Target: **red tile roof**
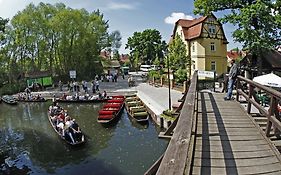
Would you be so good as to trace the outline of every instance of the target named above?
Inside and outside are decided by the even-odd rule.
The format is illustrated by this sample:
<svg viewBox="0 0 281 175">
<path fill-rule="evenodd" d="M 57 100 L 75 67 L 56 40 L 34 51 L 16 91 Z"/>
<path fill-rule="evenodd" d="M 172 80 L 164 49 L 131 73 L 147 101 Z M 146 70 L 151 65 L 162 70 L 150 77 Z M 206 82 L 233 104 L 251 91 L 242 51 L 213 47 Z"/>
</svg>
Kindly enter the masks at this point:
<svg viewBox="0 0 281 175">
<path fill-rule="evenodd" d="M 175 36 L 176 29 L 178 25 L 181 26 L 182 26 L 183 32 L 186 40 L 189 40 L 194 39 L 200 37 L 201 33 L 202 33 L 203 23 L 208 17 L 209 16 L 202 16 L 204 17 L 197 18 L 192 20 L 180 19 L 176 22 L 173 33 L 173 36 Z M 216 19 L 216 18 L 212 13 L 211 15 L 212 17 Z M 224 36 L 224 33 L 223 34 Z"/>
<path fill-rule="evenodd" d="M 239 52 L 235 51 L 228 51 L 227 54 L 227 58 L 231 60 L 235 60 L 242 56 L 242 54 L 239 50 Z"/>
</svg>

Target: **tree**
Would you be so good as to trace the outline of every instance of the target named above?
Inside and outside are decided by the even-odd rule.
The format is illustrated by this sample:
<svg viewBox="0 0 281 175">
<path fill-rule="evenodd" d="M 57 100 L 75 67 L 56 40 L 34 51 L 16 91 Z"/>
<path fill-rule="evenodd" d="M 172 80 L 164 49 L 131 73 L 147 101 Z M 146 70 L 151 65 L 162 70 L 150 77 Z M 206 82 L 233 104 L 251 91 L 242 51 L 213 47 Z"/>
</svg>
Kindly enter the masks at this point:
<svg viewBox="0 0 281 175">
<path fill-rule="evenodd" d="M 261 65 L 261 61 L 259 56 L 261 53 L 273 48 L 281 44 L 281 37 L 280 33 L 281 21 L 281 10 L 280 6 L 281 2 L 280 0 L 275 1 L 267 0 L 235 0 L 231 1 L 223 0 L 195 0 L 194 4 L 195 8 L 194 13 L 196 14 L 207 15 L 212 12 L 216 12 L 223 11 L 227 13 L 220 20 L 224 23 L 228 22 L 238 27 L 233 33 L 233 36 L 236 41 L 243 43 L 244 48 L 247 48 L 253 55 L 258 57 L 259 62 Z M 261 73 L 261 70 L 258 71 Z"/>
<path fill-rule="evenodd" d="M 111 47 L 112 52 L 113 50 L 113 55 L 119 55 L 118 53 L 118 49 L 120 48 L 122 44 L 121 39 L 122 39 L 120 31 L 116 30 L 117 31 L 114 31 L 110 34 L 109 39 L 110 37 Z"/>
<path fill-rule="evenodd" d="M 6 28 L 4 44 L 0 51 L 4 63 L 0 65 L 6 66 L 6 70 L 15 75 L 15 70 L 21 72 L 43 70 L 52 70 L 53 74 L 56 74 L 62 77 L 68 77 L 68 71 L 74 69 L 76 70 L 79 76 L 90 79 L 96 74 L 102 72 L 97 65 L 100 59 L 99 54 L 101 50 L 109 46 L 110 42 L 110 38 L 108 32 L 108 21 L 104 20 L 103 17 L 99 10 L 90 13 L 83 9 L 75 9 L 67 8 L 64 4 L 60 3 L 54 5 L 42 3 L 39 3 L 37 6 L 30 4 L 23 10 L 17 13 L 11 20 L 11 24 Z M 2 25 L 2 20 L 0 20 L 0 29 Z"/>
<path fill-rule="evenodd" d="M 185 45 L 181 39 L 179 35 L 176 35 L 172 42 L 169 44 L 168 49 L 168 54 L 165 60 L 166 68 L 168 65 L 168 60 L 166 59 L 169 59 L 169 66 L 172 70 L 176 71 L 176 74 L 178 78 L 186 80 L 187 75 L 187 71 L 189 75 L 187 76 L 189 77 L 191 73 L 191 68 L 190 59 L 187 55 Z"/>
<path fill-rule="evenodd" d="M 151 64 L 153 63 L 155 59 L 163 60 L 164 56 L 163 53 L 166 47 L 166 45 L 165 41 L 162 41 L 162 36 L 161 38 L 160 32 L 155 29 L 147 29 L 142 32 L 134 32 L 133 36 L 128 38 L 128 40 L 125 48 L 130 50 L 130 58 L 131 63 L 136 63 Z M 136 67 L 139 65 L 133 65 Z"/>
</svg>

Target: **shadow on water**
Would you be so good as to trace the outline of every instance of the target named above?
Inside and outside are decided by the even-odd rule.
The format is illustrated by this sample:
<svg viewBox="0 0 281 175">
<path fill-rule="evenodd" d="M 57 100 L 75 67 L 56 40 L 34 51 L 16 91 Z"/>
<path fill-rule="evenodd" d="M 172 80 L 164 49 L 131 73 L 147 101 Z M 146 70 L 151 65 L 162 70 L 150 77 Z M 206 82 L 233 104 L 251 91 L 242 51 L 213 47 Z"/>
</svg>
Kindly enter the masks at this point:
<svg viewBox="0 0 281 175">
<path fill-rule="evenodd" d="M 36 173 L 38 171 L 34 169 L 34 165 L 38 166 L 45 170 L 46 173 L 55 173 L 57 169 L 70 165 L 72 166 L 65 169 L 70 169 L 71 173 L 65 173 L 68 172 L 64 170 L 62 174 L 75 174 L 75 169 L 78 174 L 78 170 L 84 172 L 83 174 L 92 174 L 84 170 L 86 169 L 81 167 L 76 166 L 82 163 L 80 162 L 87 162 L 93 152 L 89 151 L 89 144 L 86 144 L 79 147 L 72 147 L 66 144 L 58 138 L 51 137 L 42 132 L 35 130 L 23 128 L 21 129 L 14 129 L 20 132 L 19 133 L 15 132 L 12 133 L 8 131 L 1 131 L 1 144 L 0 146 L 2 151 L 1 158 L 1 168 L 0 173 L 9 174 L 22 174 L 30 172 Z M 118 169 L 115 169 L 114 166 L 103 165 L 103 161 L 95 160 L 91 164 L 91 169 L 99 169 L 101 173 L 112 174 L 121 174 L 123 173 L 118 173 Z M 100 174 L 96 170 L 94 174 Z M 97 152 L 99 150 L 94 150 Z M 40 174 L 45 174 L 41 172 Z"/>
</svg>

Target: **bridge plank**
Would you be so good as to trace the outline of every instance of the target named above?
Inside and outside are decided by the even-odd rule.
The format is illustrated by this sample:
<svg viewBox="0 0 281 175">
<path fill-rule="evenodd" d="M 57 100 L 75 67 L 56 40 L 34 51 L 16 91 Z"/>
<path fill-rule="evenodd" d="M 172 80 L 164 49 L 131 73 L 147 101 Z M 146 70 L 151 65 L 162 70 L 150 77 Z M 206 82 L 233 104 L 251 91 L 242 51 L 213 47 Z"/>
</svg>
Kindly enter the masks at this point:
<svg viewBox="0 0 281 175">
<path fill-rule="evenodd" d="M 200 93 L 199 98 L 201 98 L 198 102 L 198 121 L 197 126 L 196 141 L 192 171 L 193 174 L 246 174 L 269 173 L 280 173 L 281 171 L 280 161 L 271 147 L 261 134 L 261 132 L 237 102 L 233 101 L 223 101 L 223 95 L 219 94 L 214 94 Z"/>
<path fill-rule="evenodd" d="M 213 167 L 221 167 L 219 168 L 228 167 L 236 167 L 241 168 L 239 167 L 258 166 L 264 166 L 264 165 L 277 163 L 279 162 L 277 158 L 275 156 L 263 157 L 245 158 L 241 159 L 239 158 L 235 158 L 230 156 L 230 158 L 208 158 L 204 159 L 200 158 L 195 158 L 193 164 L 194 166 Z M 280 169 L 281 171 L 281 166 Z"/>
<path fill-rule="evenodd" d="M 194 158 L 211 159 L 224 159 L 222 158 L 228 159 L 233 158 L 238 159 L 242 159 L 257 158 L 274 156 L 274 152 L 273 154 L 271 150 L 270 152 L 270 149 L 266 149 L 268 150 L 256 151 L 247 151 L 249 152 L 241 151 L 228 152 L 224 152 L 202 151 L 196 151 L 194 157 Z"/>
<path fill-rule="evenodd" d="M 238 174 L 242 174 L 240 175 L 247 174 L 252 174 L 252 175 L 256 174 L 260 174 L 275 173 L 280 175 L 281 170 L 280 169 L 280 163 L 278 162 L 279 163 L 265 165 L 261 166 L 257 166 L 239 167 L 229 167 L 225 168 L 215 167 L 209 168 L 211 167 L 202 167 L 194 166 L 192 173 L 193 174 L 208 174 L 221 175 Z"/>
</svg>

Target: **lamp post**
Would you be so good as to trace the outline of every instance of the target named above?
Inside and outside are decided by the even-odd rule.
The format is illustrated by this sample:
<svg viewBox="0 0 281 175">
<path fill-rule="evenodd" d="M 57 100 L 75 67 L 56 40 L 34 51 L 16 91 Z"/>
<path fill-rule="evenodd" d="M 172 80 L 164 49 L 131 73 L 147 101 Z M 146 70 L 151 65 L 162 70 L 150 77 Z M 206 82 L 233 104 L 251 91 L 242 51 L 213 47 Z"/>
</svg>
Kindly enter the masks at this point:
<svg viewBox="0 0 281 175">
<path fill-rule="evenodd" d="M 169 110 L 171 110 L 171 99 L 170 84 L 170 72 L 169 68 L 170 70 L 169 59 L 168 55 L 166 55 L 167 60 L 168 74 L 168 95 L 169 101 L 168 99 L 169 104 L 168 102 L 169 106 Z"/>
</svg>

